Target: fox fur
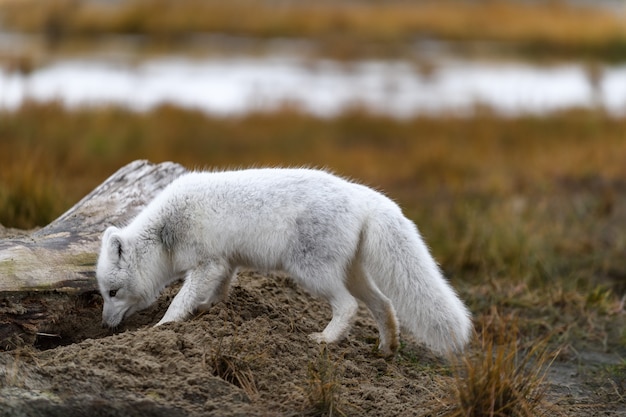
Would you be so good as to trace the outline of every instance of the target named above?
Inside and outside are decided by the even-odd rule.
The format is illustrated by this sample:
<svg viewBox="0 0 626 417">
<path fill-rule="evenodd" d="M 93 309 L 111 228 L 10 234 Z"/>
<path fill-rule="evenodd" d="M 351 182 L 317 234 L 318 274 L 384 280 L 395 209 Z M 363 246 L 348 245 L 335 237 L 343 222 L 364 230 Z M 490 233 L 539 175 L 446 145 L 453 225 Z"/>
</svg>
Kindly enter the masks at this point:
<svg viewBox="0 0 626 417">
<path fill-rule="evenodd" d="M 470 338 L 472 326 L 470 313 L 443 276 L 414 224 L 404 216 L 397 204 L 379 192 L 320 170 L 267 168 L 218 172 L 194 172 L 186 174 L 172 182 L 124 228 L 110 227 L 104 232 L 96 273 L 98 284 L 104 301 L 103 325 L 117 327 L 124 318 L 153 304 L 166 286 L 182 277 L 184 283 L 163 317 L 157 324 L 184 320 L 194 311 L 207 309 L 227 296 L 231 280 L 239 267 L 285 271 L 307 291 L 328 301 L 332 309 L 332 319 L 322 332 L 309 335 L 317 342 L 335 343 L 347 335 L 358 307 L 357 298 L 367 306 L 376 322 L 380 337 L 379 349 L 385 354 L 392 354 L 398 349 L 400 326 L 439 355 L 461 350 Z"/>
</svg>

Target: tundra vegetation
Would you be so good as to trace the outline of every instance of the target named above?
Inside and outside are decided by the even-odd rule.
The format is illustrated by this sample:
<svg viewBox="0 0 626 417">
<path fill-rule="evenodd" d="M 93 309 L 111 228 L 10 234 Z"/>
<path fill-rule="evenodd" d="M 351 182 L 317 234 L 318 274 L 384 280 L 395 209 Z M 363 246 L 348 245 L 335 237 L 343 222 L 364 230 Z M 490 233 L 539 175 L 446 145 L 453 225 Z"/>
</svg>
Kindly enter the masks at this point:
<svg viewBox="0 0 626 417">
<path fill-rule="evenodd" d="M 29 375 L 47 367 L 72 376 L 74 361 L 106 363 L 92 372 L 95 386 L 110 365 L 103 352 L 118 350 L 117 371 L 137 376 L 166 357 L 175 382 L 177 366 L 196 366 L 242 391 L 239 395 L 216 388 L 209 394 L 189 382 L 183 400 L 160 386 L 120 379 L 126 388 L 158 403 L 178 407 L 212 395 L 237 406 L 286 414 L 294 411 L 310 415 L 399 414 L 408 403 L 420 415 L 488 416 L 583 415 L 626 411 L 626 380 L 624 307 L 626 285 L 626 118 L 597 109 L 576 109 L 545 115 L 503 117 L 478 106 L 472 116 L 441 115 L 398 118 L 373 114 L 358 106 L 334 117 L 318 118 L 289 105 L 277 111 L 222 117 L 165 105 L 140 113 L 117 107 L 88 107 L 69 111 L 60 103 L 25 103 L 15 110 L 0 110 L 0 224 L 7 228 L 32 229 L 49 223 L 121 166 L 135 159 L 178 162 L 190 168 L 219 169 L 255 166 L 319 166 L 382 190 L 397 202 L 420 229 L 433 254 L 474 315 L 476 338 L 463 357 L 435 359 L 406 339 L 395 359 L 385 362 L 372 349 L 375 332 L 366 316 L 360 317 L 349 341 L 329 348 L 307 345 L 305 334 L 312 320 L 325 321 L 322 307 L 291 286 L 287 278 L 251 280 L 245 275 L 227 302 L 202 317 L 161 330 L 168 339 L 152 336 L 147 325 L 160 314 L 148 312 L 122 334 L 94 333 L 90 339 L 40 352 L 30 347 L 3 354 L 0 388 L 30 386 Z M 626 58 L 626 24 L 614 13 L 570 6 L 565 2 L 401 2 L 286 2 L 276 10 L 276 2 L 164 1 L 131 0 L 126 2 L 51 1 L 24 14 L 29 1 L 0 2 L 0 16 L 7 29 L 41 35 L 57 48 L 78 48 L 112 34 L 146 36 L 148 49 L 181 48 L 197 33 L 224 33 L 264 40 L 287 37 L 315 39 L 316 54 L 347 59 L 363 56 L 402 56 L 415 37 L 429 37 L 467 44 L 462 53 L 494 53 L 531 59 L 580 58 L 594 64 Z M 3 57 L 1 62 L 28 68 L 40 55 L 26 51 L 20 56 Z M 280 346 L 280 337 L 305 346 L 300 350 Z M 90 301 L 94 323 L 99 326 L 99 302 Z M 399 404 L 376 409 L 394 395 Z M 205 331 L 197 340 L 187 333 Z M 147 354 L 157 362 L 139 362 Z"/>
</svg>

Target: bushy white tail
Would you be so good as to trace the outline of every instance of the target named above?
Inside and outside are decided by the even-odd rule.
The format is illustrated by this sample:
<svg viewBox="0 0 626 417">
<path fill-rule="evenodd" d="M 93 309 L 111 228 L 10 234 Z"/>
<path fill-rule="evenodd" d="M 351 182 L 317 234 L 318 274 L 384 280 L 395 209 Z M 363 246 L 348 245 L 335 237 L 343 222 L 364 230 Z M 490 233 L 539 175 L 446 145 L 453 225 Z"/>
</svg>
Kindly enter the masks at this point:
<svg viewBox="0 0 626 417">
<path fill-rule="evenodd" d="M 383 294 L 389 298 L 395 309 L 401 327 L 409 331 L 418 341 L 423 343 L 437 353 L 443 354 L 463 349 L 469 340 L 472 327 L 470 313 L 443 276 L 438 266 L 430 254 L 415 225 L 396 210 L 378 212 L 370 218 L 362 236 L 361 261 L 363 268 Z"/>
</svg>

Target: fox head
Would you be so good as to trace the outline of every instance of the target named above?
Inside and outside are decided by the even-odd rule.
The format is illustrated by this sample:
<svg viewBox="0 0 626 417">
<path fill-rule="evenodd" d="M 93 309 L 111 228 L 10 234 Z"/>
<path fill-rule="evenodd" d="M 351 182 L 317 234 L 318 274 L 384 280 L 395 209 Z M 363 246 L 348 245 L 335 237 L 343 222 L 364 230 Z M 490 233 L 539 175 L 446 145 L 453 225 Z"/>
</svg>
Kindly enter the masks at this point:
<svg viewBox="0 0 626 417">
<path fill-rule="evenodd" d="M 153 303 L 155 299 L 149 299 L 140 288 L 141 282 L 138 269 L 137 252 L 130 240 L 121 233 L 120 229 L 110 226 L 103 235 L 101 249 L 96 269 L 96 276 L 101 295 L 104 301 L 103 310 L 103 326 L 116 327 L 127 317 L 139 310 L 146 308 Z"/>
</svg>

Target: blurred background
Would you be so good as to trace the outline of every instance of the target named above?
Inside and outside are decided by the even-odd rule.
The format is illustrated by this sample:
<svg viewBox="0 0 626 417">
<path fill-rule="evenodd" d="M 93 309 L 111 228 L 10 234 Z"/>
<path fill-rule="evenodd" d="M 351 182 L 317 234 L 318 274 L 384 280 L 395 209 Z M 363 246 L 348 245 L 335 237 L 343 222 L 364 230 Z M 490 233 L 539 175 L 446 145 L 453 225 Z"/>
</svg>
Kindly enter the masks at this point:
<svg viewBox="0 0 626 417">
<path fill-rule="evenodd" d="M 525 308 L 529 335 L 551 331 L 566 339 L 614 345 L 626 341 L 623 324 L 615 324 L 626 286 L 626 5 L 621 0 L 537 0 L 339 1 L 253 0 L 0 0 L 0 222 L 4 227 L 30 229 L 47 224 L 123 165 L 135 159 L 179 162 L 190 168 L 219 169 L 255 166 L 320 166 L 385 191 L 416 222 L 443 268 L 477 312 Z"/>
</svg>

